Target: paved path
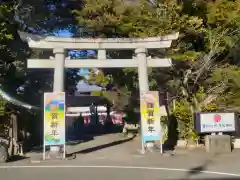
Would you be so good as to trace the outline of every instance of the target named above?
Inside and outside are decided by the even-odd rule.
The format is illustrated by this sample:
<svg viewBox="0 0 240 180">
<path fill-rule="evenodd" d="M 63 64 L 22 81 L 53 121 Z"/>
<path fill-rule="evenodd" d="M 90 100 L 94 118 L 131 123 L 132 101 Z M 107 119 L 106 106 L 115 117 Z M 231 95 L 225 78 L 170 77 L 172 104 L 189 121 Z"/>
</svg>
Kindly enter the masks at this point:
<svg viewBox="0 0 240 180">
<path fill-rule="evenodd" d="M 16 179 L 21 180 L 40 180 L 44 179 L 55 180 L 73 180 L 77 179 L 92 180 L 96 179 L 101 180 L 111 179 L 120 180 L 126 179 L 133 180 L 150 180 L 173 179 L 178 179 L 182 180 L 191 179 L 233 179 L 235 178 L 240 179 L 240 164 L 239 160 L 240 150 L 235 150 L 233 153 L 221 155 L 213 155 L 205 153 L 203 149 L 188 150 L 184 149 L 177 149 L 175 156 L 162 156 L 159 152 L 155 152 L 144 155 L 140 155 L 137 150 L 139 147 L 139 141 L 135 140 L 124 142 L 124 139 L 118 135 L 109 135 L 105 136 L 99 137 L 90 143 L 75 146 L 74 152 L 81 151 L 77 154 L 76 159 L 70 160 L 56 160 L 34 163 L 27 159 L 24 160 L 0 165 L 0 175 L 1 179 L 8 180 Z M 96 149 L 91 147 L 97 145 Z"/>
</svg>

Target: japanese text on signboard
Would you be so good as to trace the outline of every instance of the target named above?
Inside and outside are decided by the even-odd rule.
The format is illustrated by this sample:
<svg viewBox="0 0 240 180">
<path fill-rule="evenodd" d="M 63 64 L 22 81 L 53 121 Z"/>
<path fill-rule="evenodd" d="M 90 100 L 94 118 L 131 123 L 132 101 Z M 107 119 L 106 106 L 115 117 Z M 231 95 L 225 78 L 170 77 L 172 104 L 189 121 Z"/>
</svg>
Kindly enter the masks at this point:
<svg viewBox="0 0 240 180">
<path fill-rule="evenodd" d="M 149 91 L 145 92 L 142 92 L 141 95 L 141 117 L 143 129 L 143 138 L 144 138 L 150 141 L 155 140 L 160 140 L 160 133 L 161 129 L 160 124 L 159 102 L 158 92 L 154 91 Z"/>
</svg>

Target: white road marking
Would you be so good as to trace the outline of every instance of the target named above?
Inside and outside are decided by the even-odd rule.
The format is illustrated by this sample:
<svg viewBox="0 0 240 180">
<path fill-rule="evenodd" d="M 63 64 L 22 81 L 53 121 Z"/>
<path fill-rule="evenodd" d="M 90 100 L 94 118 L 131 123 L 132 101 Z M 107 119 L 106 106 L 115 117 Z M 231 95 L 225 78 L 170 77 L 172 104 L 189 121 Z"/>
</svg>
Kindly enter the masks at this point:
<svg viewBox="0 0 240 180">
<path fill-rule="evenodd" d="M 152 167 L 130 166 L 97 166 L 91 165 L 93 166 L 75 165 L 68 165 L 58 166 L 48 165 L 42 166 L 34 165 L 32 166 L 0 166 L 0 169 L 15 169 L 32 168 L 97 168 L 114 169 L 135 169 L 150 170 L 154 170 L 171 171 L 188 172 L 196 172 L 208 174 L 222 175 L 229 176 L 240 177 L 240 174 L 232 173 L 221 172 L 211 171 L 200 171 L 188 169 L 167 168 L 159 167 Z"/>
</svg>

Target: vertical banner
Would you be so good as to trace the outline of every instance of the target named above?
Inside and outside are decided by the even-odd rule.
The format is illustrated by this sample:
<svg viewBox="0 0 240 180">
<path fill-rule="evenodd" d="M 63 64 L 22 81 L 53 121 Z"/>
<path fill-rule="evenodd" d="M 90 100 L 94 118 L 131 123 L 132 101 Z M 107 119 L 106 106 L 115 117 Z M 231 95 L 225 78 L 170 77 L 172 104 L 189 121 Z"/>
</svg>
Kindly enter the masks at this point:
<svg viewBox="0 0 240 180">
<path fill-rule="evenodd" d="M 63 92 L 54 92 L 52 93 L 44 93 L 44 146 L 53 145 L 65 145 L 65 93 Z"/>
<path fill-rule="evenodd" d="M 141 106 L 140 104 L 141 112 L 142 134 L 143 142 L 153 141 L 157 141 L 157 140 L 161 141 L 161 130 L 162 132 L 160 121 L 160 115 L 159 96 L 159 92 L 157 91 L 146 91 L 140 93 L 140 100 Z"/>
</svg>

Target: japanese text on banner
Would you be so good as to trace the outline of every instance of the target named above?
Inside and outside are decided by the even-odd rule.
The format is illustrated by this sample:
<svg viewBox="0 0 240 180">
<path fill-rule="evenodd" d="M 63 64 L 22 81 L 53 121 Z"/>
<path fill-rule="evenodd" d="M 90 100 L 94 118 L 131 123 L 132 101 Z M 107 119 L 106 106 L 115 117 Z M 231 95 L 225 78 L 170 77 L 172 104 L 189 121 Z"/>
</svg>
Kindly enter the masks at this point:
<svg viewBox="0 0 240 180">
<path fill-rule="evenodd" d="M 158 92 L 154 91 L 149 91 L 145 92 L 142 92 L 141 95 L 141 117 L 143 129 L 143 138 L 147 141 L 151 141 L 160 140 L 161 129 L 160 122 L 160 116 L 159 101 L 159 97 Z"/>
<path fill-rule="evenodd" d="M 58 145 L 65 144 L 65 93 L 45 93 L 44 96 L 44 141 L 45 145 Z"/>
</svg>

